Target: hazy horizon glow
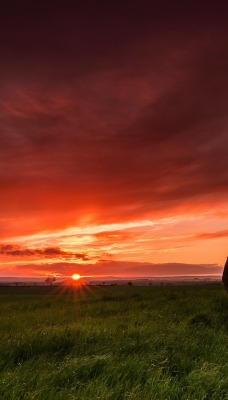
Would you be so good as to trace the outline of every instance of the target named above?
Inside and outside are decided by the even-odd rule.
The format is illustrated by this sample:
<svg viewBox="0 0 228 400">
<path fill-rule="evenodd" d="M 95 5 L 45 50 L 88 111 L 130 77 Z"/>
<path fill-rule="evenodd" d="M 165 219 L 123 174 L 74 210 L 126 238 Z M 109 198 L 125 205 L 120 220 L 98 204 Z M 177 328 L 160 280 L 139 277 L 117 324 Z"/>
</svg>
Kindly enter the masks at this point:
<svg viewBox="0 0 228 400">
<path fill-rule="evenodd" d="M 182 275 L 220 273 L 227 256 L 228 220 L 228 162 L 227 107 L 228 101 L 227 52 L 228 30 L 226 18 L 227 6 L 218 7 L 194 5 L 188 6 L 179 1 L 160 4 L 132 3 L 130 8 L 123 5 L 107 4 L 100 8 L 92 2 L 78 5 L 68 4 L 63 7 L 24 1 L 17 4 L 4 4 L 0 18 L 1 47 L 2 61 L 0 67 L 0 127 L 1 131 L 0 162 L 0 276 L 44 276 L 51 274 L 67 276 L 77 272 L 81 275 L 152 276 L 160 271 L 175 275 L 181 271 Z"/>
</svg>

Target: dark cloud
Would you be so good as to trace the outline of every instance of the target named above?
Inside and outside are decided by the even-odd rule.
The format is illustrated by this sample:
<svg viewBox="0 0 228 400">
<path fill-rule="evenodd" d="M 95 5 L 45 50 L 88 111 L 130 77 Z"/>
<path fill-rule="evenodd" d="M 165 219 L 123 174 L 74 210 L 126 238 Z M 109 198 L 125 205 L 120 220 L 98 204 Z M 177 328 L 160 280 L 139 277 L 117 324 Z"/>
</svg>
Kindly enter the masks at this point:
<svg viewBox="0 0 228 400">
<path fill-rule="evenodd" d="M 135 276 L 148 277 L 169 276 L 174 275 L 178 276 L 195 275 L 221 275 L 223 268 L 217 264 L 198 264 L 176 263 L 143 263 L 133 262 L 111 261 L 105 261 L 105 260 L 96 264 L 83 264 L 59 263 L 36 265 L 34 264 L 15 266 L 15 270 L 24 270 L 22 271 L 31 270 L 37 271 L 40 273 L 45 273 L 47 272 L 55 274 L 59 274 L 62 276 L 71 276 L 75 271 L 83 276 L 92 277 L 121 277 L 127 276 L 128 277 Z"/>
<path fill-rule="evenodd" d="M 2 238 L 38 231 L 50 231 L 76 225 L 91 215 L 94 223 L 108 223 L 169 216 L 184 211 L 219 211 L 221 204 L 227 204 L 228 196 L 227 120 L 228 102 L 228 30 L 226 18 L 228 8 L 225 2 L 203 5 L 180 1 L 136 2 L 126 5 L 113 2 L 104 4 L 88 1 L 60 4 L 9 0 L 3 4 L 0 17 L 1 53 L 0 78 L 0 140 L 1 233 Z M 83 253 L 66 252 L 56 247 L 32 248 L 0 246 L 1 254 L 22 257 L 77 259 L 86 261 L 88 256 Z M 137 239 L 137 234 L 125 232 L 95 234 L 94 247 Z M 226 237 L 222 232 L 195 235 L 195 239 Z"/>
<path fill-rule="evenodd" d="M 82 260 L 87 261 L 90 259 L 88 255 L 84 253 L 74 252 L 67 252 L 62 250 L 58 247 L 48 247 L 40 249 L 38 248 L 29 248 L 23 247 L 16 245 L 0 245 L 0 254 L 10 256 L 28 257 L 47 258 L 54 259 L 56 258 L 71 259 L 73 258 Z"/>
<path fill-rule="evenodd" d="M 160 264 L 152 263 L 141 263 L 119 262 L 108 262 L 106 266 L 107 270 L 111 270 L 115 266 L 117 270 L 119 269 L 124 275 L 124 273 L 129 276 L 138 274 L 142 276 L 153 276 L 186 275 L 211 274 L 220 274 L 222 270 L 221 266 L 214 264 L 198 264 L 176 263 L 158 263 Z"/>
</svg>

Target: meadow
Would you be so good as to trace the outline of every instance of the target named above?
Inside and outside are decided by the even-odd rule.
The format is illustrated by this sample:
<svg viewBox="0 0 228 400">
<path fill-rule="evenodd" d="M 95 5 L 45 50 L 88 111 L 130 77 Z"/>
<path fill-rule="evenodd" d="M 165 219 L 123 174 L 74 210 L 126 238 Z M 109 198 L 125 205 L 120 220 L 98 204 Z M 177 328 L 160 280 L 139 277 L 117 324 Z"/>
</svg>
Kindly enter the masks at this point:
<svg viewBox="0 0 228 400">
<path fill-rule="evenodd" d="M 71 289 L 63 294 L 58 288 L 38 287 L 30 288 L 12 287 L 0 287 L 0 400 L 74 400 L 98 399 L 103 400 L 180 400 L 219 400 L 228 399 L 228 296 L 221 285 L 181 286 L 155 286 L 141 287 L 131 286 L 89 287 Z"/>
</svg>

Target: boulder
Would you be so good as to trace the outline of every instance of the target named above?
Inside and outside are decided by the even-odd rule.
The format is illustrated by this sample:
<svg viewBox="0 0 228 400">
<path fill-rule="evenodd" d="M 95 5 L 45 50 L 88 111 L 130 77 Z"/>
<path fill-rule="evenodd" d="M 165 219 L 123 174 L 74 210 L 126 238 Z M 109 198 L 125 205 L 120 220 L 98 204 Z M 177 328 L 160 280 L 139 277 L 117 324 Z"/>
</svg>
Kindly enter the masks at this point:
<svg viewBox="0 0 228 400">
<path fill-rule="evenodd" d="M 227 263 L 225 263 L 223 272 L 222 281 L 227 292 L 228 290 L 228 256 L 226 262 Z"/>
</svg>

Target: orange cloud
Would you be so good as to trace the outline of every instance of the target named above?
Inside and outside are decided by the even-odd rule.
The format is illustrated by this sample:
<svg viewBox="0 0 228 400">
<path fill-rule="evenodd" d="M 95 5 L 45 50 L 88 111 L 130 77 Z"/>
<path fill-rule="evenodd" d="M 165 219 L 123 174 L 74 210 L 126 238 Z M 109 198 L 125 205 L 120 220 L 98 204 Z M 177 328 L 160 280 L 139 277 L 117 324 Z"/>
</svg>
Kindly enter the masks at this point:
<svg viewBox="0 0 228 400">
<path fill-rule="evenodd" d="M 224 230 L 226 231 L 211 232 L 207 233 L 203 233 L 196 235 L 193 236 L 195 240 L 200 239 L 209 239 L 224 238 L 228 237 L 228 230 Z"/>
</svg>

